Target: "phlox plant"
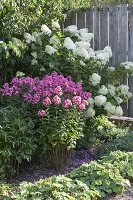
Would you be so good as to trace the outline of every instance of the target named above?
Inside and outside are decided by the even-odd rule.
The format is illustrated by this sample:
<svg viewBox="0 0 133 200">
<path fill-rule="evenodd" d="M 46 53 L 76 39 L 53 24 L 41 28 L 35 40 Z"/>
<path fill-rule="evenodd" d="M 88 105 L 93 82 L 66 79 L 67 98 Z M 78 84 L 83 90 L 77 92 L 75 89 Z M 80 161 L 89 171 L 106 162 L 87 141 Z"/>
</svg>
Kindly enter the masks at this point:
<svg viewBox="0 0 133 200">
<path fill-rule="evenodd" d="M 49 151 L 49 156 L 53 163 L 55 167 L 62 167 L 67 159 L 68 149 L 74 148 L 78 139 L 83 135 L 82 131 L 84 124 L 84 113 L 88 106 L 88 100 L 91 96 L 90 92 L 83 91 L 81 82 L 74 83 L 71 77 L 66 78 L 62 75 L 57 74 L 56 72 L 52 72 L 51 75 L 47 75 L 40 79 L 38 77 L 34 78 L 28 77 L 19 78 L 15 76 L 10 83 L 5 83 L 0 90 L 1 95 L 4 101 L 6 99 L 10 99 L 10 104 L 14 104 L 14 98 L 18 102 L 26 104 L 28 116 L 29 114 L 35 123 L 39 147 L 42 154 L 47 151 Z M 63 152 L 61 154 L 61 148 Z M 55 162 L 52 160 L 56 160 Z"/>
</svg>

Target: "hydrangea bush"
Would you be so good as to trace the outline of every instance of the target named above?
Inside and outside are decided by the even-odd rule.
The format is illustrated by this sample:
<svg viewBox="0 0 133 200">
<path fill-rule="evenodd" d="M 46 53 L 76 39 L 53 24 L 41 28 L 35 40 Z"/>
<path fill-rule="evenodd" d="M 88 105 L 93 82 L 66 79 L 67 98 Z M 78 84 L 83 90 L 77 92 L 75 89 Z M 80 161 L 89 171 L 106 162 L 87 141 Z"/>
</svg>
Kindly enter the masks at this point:
<svg viewBox="0 0 133 200">
<path fill-rule="evenodd" d="M 51 75 L 47 75 L 40 79 L 37 76 L 36 78 L 26 77 L 21 78 L 15 77 L 12 80 L 10 84 L 6 83 L 3 86 L 0 90 L 0 92 L 3 97 L 3 102 L 6 98 L 10 99 L 10 104 L 14 104 L 14 98 L 21 103 L 25 103 L 27 108 L 27 112 L 31 117 L 35 123 L 39 147 L 42 154 L 47 151 L 49 151 L 49 156 L 52 163 L 56 168 L 63 167 L 66 163 L 67 159 L 70 155 L 71 151 L 67 152 L 69 148 L 70 150 L 75 147 L 77 139 L 83 136 L 82 129 L 84 125 L 84 112 L 88 106 L 88 100 L 91 96 L 91 93 L 83 91 L 81 82 L 74 83 L 71 77 L 66 78 L 62 75 L 58 75 L 55 71 Z"/>
<path fill-rule="evenodd" d="M 129 91 L 129 87 L 127 85 L 121 84 L 122 80 L 129 74 L 133 74 L 133 63 L 129 62 L 122 63 L 118 66 L 116 68 L 112 67 L 108 67 L 109 60 L 112 55 L 112 49 L 108 46 L 103 49 L 104 50 L 94 51 L 91 47 L 91 41 L 93 37 L 93 34 L 88 32 L 88 28 L 85 28 L 78 30 L 76 26 L 74 25 L 69 26 L 62 31 L 62 32 L 58 23 L 53 21 L 52 23 L 52 27 L 50 30 L 44 23 L 38 31 L 39 32 L 27 33 L 24 34 L 24 40 L 28 47 L 28 53 L 26 56 L 26 60 L 28 60 L 29 69 L 29 73 L 34 76 L 39 73 L 40 77 L 46 73 L 50 73 L 53 69 L 58 72 L 67 76 L 71 75 L 75 81 L 81 81 L 86 91 L 91 91 L 93 95 L 89 102 L 90 105 L 88 111 L 86 113 L 88 117 L 92 117 L 101 114 L 105 114 L 109 116 L 114 115 L 120 116 L 124 114 L 121 105 L 123 102 L 127 102 L 129 98 L 130 99 L 132 95 Z"/>
</svg>

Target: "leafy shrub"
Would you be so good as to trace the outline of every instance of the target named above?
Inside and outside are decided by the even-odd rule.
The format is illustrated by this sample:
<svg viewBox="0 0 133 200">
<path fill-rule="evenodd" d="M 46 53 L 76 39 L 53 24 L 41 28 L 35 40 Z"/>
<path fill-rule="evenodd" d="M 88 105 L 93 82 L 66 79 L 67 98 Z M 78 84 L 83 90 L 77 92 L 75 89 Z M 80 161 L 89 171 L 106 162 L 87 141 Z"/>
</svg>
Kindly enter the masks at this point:
<svg viewBox="0 0 133 200">
<path fill-rule="evenodd" d="M 106 143 L 102 145 L 98 148 L 96 152 L 96 156 L 101 157 L 101 155 L 105 155 L 111 153 L 109 152 L 119 150 L 128 152 L 133 151 L 133 133 L 128 131 L 129 132 L 125 132 L 127 133 L 123 135 L 118 135 L 117 138 L 113 139 L 109 139 L 111 140 Z"/>
<path fill-rule="evenodd" d="M 34 134 L 34 130 L 33 132 L 34 125 L 32 120 L 28 117 L 25 118 L 24 115 L 23 109 L 19 109 L 11 106 L 8 106 L 8 107 L 0 109 L 0 179 L 1 179 L 10 174 L 14 173 L 14 172 L 19 170 L 19 164 L 21 164 L 23 160 L 27 160 L 29 161 L 36 148 Z"/>
<path fill-rule="evenodd" d="M 86 123 L 86 127 L 84 129 L 84 137 L 79 140 L 78 143 L 78 148 L 87 148 L 93 146 L 91 145 L 96 145 L 103 144 L 111 140 L 111 139 L 115 139 L 119 137 L 126 136 L 124 135 L 128 134 L 129 130 L 128 128 L 119 127 L 109 121 L 107 117 L 103 116 L 97 116 L 99 117 L 88 119 L 87 119 Z"/>
<path fill-rule="evenodd" d="M 10 1 L 11 0 L 7 0 L 5 1 L 1 1 L 0 4 L 0 17 L 1 23 L 0 38 L 4 38 L 4 40 L 9 39 L 11 39 L 11 37 L 18 36 L 20 37 L 25 31 L 34 30 L 40 23 L 45 22 L 46 24 L 50 24 L 52 19 L 58 19 L 63 20 L 65 17 L 66 12 L 70 10 L 89 7 L 88 6 L 90 5 L 88 0 L 84 0 L 81 2 L 80 0 L 76 0 L 73 2 L 69 0 L 63 0 L 59 2 L 55 0 L 51 0 L 47 1 L 42 0 L 38 1 L 30 0 L 24 1 L 26 0 L 17 0 L 19 1 L 14 0 Z"/>
<path fill-rule="evenodd" d="M 72 171 L 66 176 L 53 176 L 50 178 L 45 180 L 41 180 L 35 183 L 28 183 L 24 182 L 19 185 L 19 187 L 12 188 L 7 185 L 1 185 L 0 189 L 2 198 L 6 198 L 19 200 L 21 197 L 23 200 L 32 199 L 47 200 L 49 199 L 54 200 L 58 199 L 59 200 L 63 199 L 66 200 L 77 200 L 75 199 L 84 200 L 89 200 L 94 199 L 92 200 L 102 199 L 109 194 L 115 192 L 113 193 L 119 194 L 124 191 L 124 189 L 130 186 L 129 182 L 126 178 L 133 179 L 133 171 L 132 167 L 133 163 L 133 153 L 127 153 L 118 151 L 114 152 L 98 161 L 93 161 L 89 164 L 84 164 L 78 168 Z"/>
</svg>

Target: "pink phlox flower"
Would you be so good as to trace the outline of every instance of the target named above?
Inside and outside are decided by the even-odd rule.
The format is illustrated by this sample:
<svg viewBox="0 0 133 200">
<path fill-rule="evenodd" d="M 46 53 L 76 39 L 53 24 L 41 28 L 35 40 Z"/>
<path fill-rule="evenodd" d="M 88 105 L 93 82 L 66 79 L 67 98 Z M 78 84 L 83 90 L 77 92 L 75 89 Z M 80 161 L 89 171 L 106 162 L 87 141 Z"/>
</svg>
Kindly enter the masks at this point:
<svg viewBox="0 0 133 200">
<path fill-rule="evenodd" d="M 43 101 L 43 105 L 47 106 L 51 104 L 52 103 L 49 97 L 46 97 Z"/>
<path fill-rule="evenodd" d="M 85 110 L 86 109 L 85 104 L 82 103 L 77 107 L 81 110 Z"/>
<path fill-rule="evenodd" d="M 62 89 L 60 86 L 58 86 L 54 89 L 54 93 L 58 95 L 62 95 L 63 94 Z"/>
<path fill-rule="evenodd" d="M 59 96 L 57 95 L 56 94 L 53 98 L 53 102 L 55 105 L 59 105 L 61 102 L 61 100 Z"/>
<path fill-rule="evenodd" d="M 88 101 L 86 100 L 82 100 L 82 105 L 83 103 L 86 107 L 88 105 Z"/>
<path fill-rule="evenodd" d="M 42 110 L 39 110 L 37 114 L 39 117 L 45 117 L 46 115 L 46 111 Z"/>
<path fill-rule="evenodd" d="M 71 100 L 67 99 L 65 100 L 64 101 L 63 106 L 64 108 L 68 108 L 68 107 L 72 106 L 72 104 Z"/>
<path fill-rule="evenodd" d="M 76 96 L 72 98 L 72 102 L 76 104 L 77 105 L 81 104 L 82 98 L 80 96 Z"/>
</svg>

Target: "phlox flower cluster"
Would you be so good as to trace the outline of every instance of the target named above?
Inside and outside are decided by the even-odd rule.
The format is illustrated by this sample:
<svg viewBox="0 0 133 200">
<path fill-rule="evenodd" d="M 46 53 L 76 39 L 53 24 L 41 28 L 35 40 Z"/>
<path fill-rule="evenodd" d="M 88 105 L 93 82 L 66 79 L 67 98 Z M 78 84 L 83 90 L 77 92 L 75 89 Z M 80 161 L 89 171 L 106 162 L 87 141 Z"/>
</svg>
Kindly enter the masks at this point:
<svg viewBox="0 0 133 200">
<path fill-rule="evenodd" d="M 15 96 L 19 95 L 22 97 L 22 101 L 29 103 L 33 105 L 41 105 L 41 109 L 39 110 L 38 111 L 37 115 L 41 117 L 43 117 L 47 115 L 46 110 L 48 106 L 59 106 L 63 109 L 67 109 L 73 106 L 77 108 L 79 110 L 85 110 L 88 105 L 88 100 L 91 96 L 91 94 L 92 93 L 83 91 L 81 82 L 74 83 L 71 77 L 66 78 L 62 75 L 57 74 L 56 72 L 52 72 L 51 75 L 47 75 L 40 79 L 37 76 L 36 78 L 26 77 L 21 78 L 15 77 L 12 80 L 10 84 L 6 82 L 0 90 L 1 95 L 4 96 Z"/>
</svg>

